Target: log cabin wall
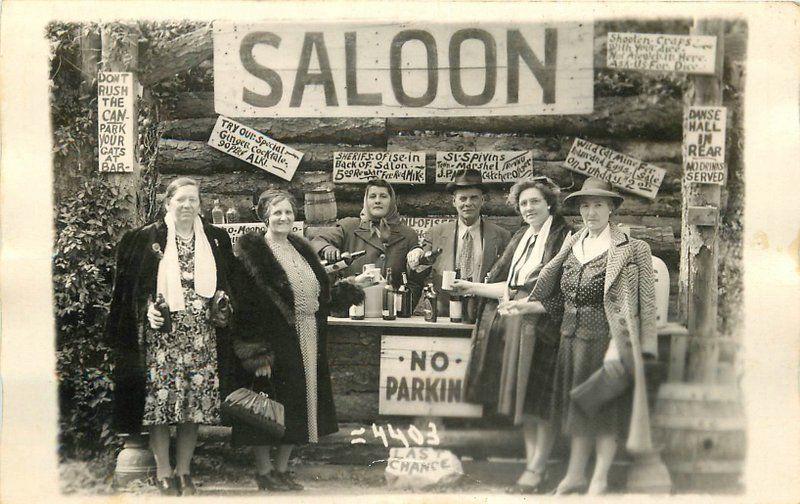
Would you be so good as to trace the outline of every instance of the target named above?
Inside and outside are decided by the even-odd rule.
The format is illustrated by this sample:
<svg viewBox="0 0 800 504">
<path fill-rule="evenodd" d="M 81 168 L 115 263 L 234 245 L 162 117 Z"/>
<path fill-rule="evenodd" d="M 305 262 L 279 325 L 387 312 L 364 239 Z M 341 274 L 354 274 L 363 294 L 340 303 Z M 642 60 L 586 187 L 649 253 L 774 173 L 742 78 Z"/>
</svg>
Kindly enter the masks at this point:
<svg viewBox="0 0 800 504">
<path fill-rule="evenodd" d="M 561 187 L 564 195 L 579 189 L 585 177 L 564 168 L 563 163 L 576 136 L 654 164 L 667 171 L 655 201 L 628 193 L 615 221 L 629 225 L 633 236 L 647 240 L 656 256 L 664 260 L 670 271 L 670 319 L 676 318 L 680 251 L 682 103 L 680 84 L 666 91 L 658 86 L 608 86 L 608 76 L 616 71 L 605 69 L 605 34 L 609 31 L 631 31 L 688 34 L 690 21 L 677 21 L 665 28 L 665 22 L 640 23 L 633 29 L 624 23 L 595 23 L 595 96 L 593 113 L 584 115 L 424 118 L 233 118 L 305 154 L 292 181 L 286 182 L 244 162 L 213 149 L 206 144 L 218 115 L 214 111 L 213 89 L 190 89 L 180 94 L 162 124 L 157 163 L 160 194 L 172 179 L 186 174 L 201 181 L 206 216 L 216 198 L 227 208 L 235 206 L 242 221 L 256 221 L 252 199 L 269 186 L 290 190 L 300 203 L 300 219 L 304 219 L 302 204 L 305 192 L 320 185 L 331 185 L 333 156 L 336 151 L 426 151 L 426 185 L 396 185 L 399 212 L 412 218 L 455 214 L 443 184 L 434 184 L 436 151 L 531 150 L 535 172 L 552 177 Z M 341 422 L 373 422 L 378 418 L 378 396 L 380 341 L 373 335 L 354 330 L 329 341 L 329 352 L 338 417 Z M 510 184 L 493 185 L 483 214 L 512 231 L 519 227 L 521 221 L 504 201 Z M 363 185 L 343 184 L 334 186 L 339 217 L 357 216 L 361 207 Z M 206 68 L 214 66 L 208 56 L 200 65 Z M 580 220 L 574 211 L 566 214 L 576 224 Z"/>
</svg>

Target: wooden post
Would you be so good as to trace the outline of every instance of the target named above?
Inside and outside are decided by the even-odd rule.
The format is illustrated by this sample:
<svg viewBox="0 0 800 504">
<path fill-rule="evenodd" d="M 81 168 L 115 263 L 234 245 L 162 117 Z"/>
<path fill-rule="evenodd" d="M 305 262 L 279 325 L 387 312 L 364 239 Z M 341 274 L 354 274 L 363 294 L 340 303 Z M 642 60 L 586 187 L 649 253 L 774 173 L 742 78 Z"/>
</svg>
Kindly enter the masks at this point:
<svg viewBox="0 0 800 504">
<path fill-rule="evenodd" d="M 133 84 L 136 91 L 139 87 L 137 74 L 138 62 L 138 51 L 139 29 L 134 25 L 128 25 L 117 23 L 112 23 L 103 26 L 101 32 L 102 60 L 102 71 L 127 72 L 133 73 Z M 138 163 L 134 162 L 134 172 L 122 173 L 108 173 L 108 180 L 119 189 L 121 195 L 128 196 L 128 214 L 132 226 L 142 225 L 139 209 L 140 204 L 138 195 L 140 183 L 140 176 L 141 168 Z M 134 124 L 138 124 L 137 115 L 137 97 L 139 93 L 135 91 L 133 113 L 134 117 Z M 135 145 L 130 147 L 135 149 Z"/>
<path fill-rule="evenodd" d="M 692 339 L 687 377 L 689 381 L 713 382 L 715 376 L 719 350 L 715 339 L 717 334 L 718 270 L 717 264 L 719 217 L 721 186 L 713 184 L 682 183 L 682 238 L 679 291 L 679 313 L 682 320 L 686 320 Z M 715 75 L 692 75 L 689 89 L 685 95 L 684 106 L 718 106 L 722 104 L 724 45 L 724 22 L 720 20 L 697 20 L 692 30 L 692 35 L 713 35 L 717 37 Z"/>
</svg>

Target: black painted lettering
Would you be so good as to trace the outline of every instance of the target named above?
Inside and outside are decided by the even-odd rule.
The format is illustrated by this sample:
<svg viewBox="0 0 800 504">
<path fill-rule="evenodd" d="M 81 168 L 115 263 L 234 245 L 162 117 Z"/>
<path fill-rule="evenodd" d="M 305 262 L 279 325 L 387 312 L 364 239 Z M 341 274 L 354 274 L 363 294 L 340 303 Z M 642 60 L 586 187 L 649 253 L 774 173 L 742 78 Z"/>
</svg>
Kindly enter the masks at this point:
<svg viewBox="0 0 800 504">
<path fill-rule="evenodd" d="M 346 80 L 347 105 L 351 105 L 368 106 L 381 105 L 383 96 L 379 93 L 359 93 L 357 86 L 357 41 L 356 32 L 345 32 L 345 39 Z"/>
<path fill-rule="evenodd" d="M 307 85 L 323 85 L 326 102 L 326 106 L 338 106 L 334 83 L 329 59 L 322 32 L 308 32 L 305 36 L 289 107 L 300 107 L 304 91 Z M 320 73 L 309 73 L 311 54 L 315 48 L 320 69 Z"/>
<path fill-rule="evenodd" d="M 436 371 L 442 371 L 446 369 L 449 365 L 449 359 L 446 353 L 442 352 L 437 352 L 432 355 L 431 362 L 432 368 Z"/>
<path fill-rule="evenodd" d="M 507 103 L 519 103 L 519 62 L 520 58 L 524 61 L 543 90 L 543 101 L 546 105 L 555 103 L 556 64 L 557 50 L 557 30 L 553 28 L 545 28 L 545 60 L 543 64 L 530 47 L 524 38 L 518 30 L 507 30 L 507 64 L 508 68 L 507 85 Z"/>
<path fill-rule="evenodd" d="M 390 79 L 395 98 L 400 105 L 411 107 L 423 107 L 431 103 L 436 96 L 438 85 L 438 67 L 436 41 L 430 33 L 424 30 L 405 30 L 400 32 L 393 38 L 390 49 Z M 411 40 L 420 40 L 425 46 L 427 57 L 427 87 L 425 93 L 418 97 L 412 97 L 405 93 L 402 80 L 402 49 L 404 44 Z"/>
<path fill-rule="evenodd" d="M 414 371 L 419 368 L 421 371 L 425 371 L 426 367 L 426 351 L 422 351 L 421 354 L 416 351 L 412 351 L 411 356 L 411 371 Z"/>
<path fill-rule="evenodd" d="M 270 32 L 253 32 L 247 34 L 242 40 L 240 47 L 240 60 L 245 70 L 254 76 L 262 80 L 270 86 L 271 90 L 269 94 L 261 95 L 243 86 L 242 98 L 245 103 L 257 107 L 272 107 L 279 103 L 282 97 L 283 89 L 281 78 L 277 72 L 256 62 L 253 55 L 253 48 L 259 44 L 266 44 L 278 48 L 281 40 L 278 36 Z"/>
<path fill-rule="evenodd" d="M 449 46 L 450 79 L 451 91 L 454 98 L 459 104 L 467 106 L 481 106 L 491 101 L 495 94 L 497 73 L 497 64 L 496 43 L 492 35 L 484 30 L 472 28 L 460 30 L 453 34 Z M 484 44 L 485 66 L 484 88 L 479 95 L 467 95 L 463 90 L 461 78 L 461 46 L 466 39 L 474 39 L 479 40 Z"/>
</svg>

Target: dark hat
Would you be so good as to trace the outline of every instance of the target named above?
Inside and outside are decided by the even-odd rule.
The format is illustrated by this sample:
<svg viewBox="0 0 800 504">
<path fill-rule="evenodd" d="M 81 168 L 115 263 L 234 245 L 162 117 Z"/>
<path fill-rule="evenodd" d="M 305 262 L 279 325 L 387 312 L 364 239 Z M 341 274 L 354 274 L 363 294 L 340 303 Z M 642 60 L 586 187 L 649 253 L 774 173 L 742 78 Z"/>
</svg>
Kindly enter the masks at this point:
<svg viewBox="0 0 800 504">
<path fill-rule="evenodd" d="M 488 188 L 483 184 L 481 172 L 476 169 L 464 169 L 455 173 L 453 181 L 447 184 L 446 189 L 451 193 L 458 189 L 470 188 L 475 187 L 481 189 L 484 193 L 488 192 Z"/>
<path fill-rule="evenodd" d="M 584 196 L 607 197 L 612 199 L 617 207 L 621 205 L 624 199 L 619 193 L 613 191 L 610 183 L 595 177 L 589 177 L 584 181 L 580 190 L 570 194 L 564 198 L 565 205 L 571 198 L 575 199 L 570 203 L 574 203 L 579 200 L 579 197 Z"/>
</svg>

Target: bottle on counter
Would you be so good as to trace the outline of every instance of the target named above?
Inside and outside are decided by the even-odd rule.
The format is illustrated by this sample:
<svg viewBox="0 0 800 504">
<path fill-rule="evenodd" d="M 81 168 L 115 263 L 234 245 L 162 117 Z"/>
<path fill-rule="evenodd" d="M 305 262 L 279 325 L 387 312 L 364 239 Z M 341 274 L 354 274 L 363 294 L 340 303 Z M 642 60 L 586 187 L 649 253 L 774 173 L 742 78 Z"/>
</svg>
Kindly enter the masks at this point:
<svg viewBox="0 0 800 504">
<path fill-rule="evenodd" d="M 326 273 L 330 274 L 346 268 L 351 265 L 354 260 L 366 254 L 366 250 L 359 251 L 342 253 L 339 260 L 331 264 L 326 261 L 322 261 Z"/>
<path fill-rule="evenodd" d="M 454 291 L 450 291 L 449 298 L 449 313 L 450 321 L 456 323 L 461 323 L 463 319 L 462 315 L 463 301 L 462 296 L 458 295 Z M 455 272 L 455 279 L 460 279 L 460 269 L 456 267 Z"/>
<path fill-rule="evenodd" d="M 351 306 L 349 310 L 350 319 L 355 320 L 365 320 L 365 301 L 360 302 L 362 303 L 356 304 Z"/>
<path fill-rule="evenodd" d="M 411 318 L 413 311 L 412 296 L 412 292 L 408 285 L 407 275 L 406 272 L 402 272 L 402 283 L 398 289 L 397 298 L 398 302 L 397 316 L 403 318 Z"/>
<path fill-rule="evenodd" d="M 170 310 L 168 305 L 163 295 L 164 294 L 159 293 L 155 303 L 155 307 L 159 312 L 162 318 L 164 318 L 164 322 L 159 329 L 160 332 L 166 333 L 170 333 L 172 329 Z"/>
<path fill-rule="evenodd" d="M 434 250 L 426 251 L 419 260 L 419 267 L 426 266 L 432 266 L 440 255 L 442 254 L 443 250 L 442 248 L 438 248 Z"/>
<path fill-rule="evenodd" d="M 239 222 L 238 216 L 238 213 L 235 207 L 232 206 L 226 211 L 225 216 L 226 223 L 230 224 Z"/>
<path fill-rule="evenodd" d="M 437 293 L 434 288 L 433 283 L 428 283 L 423 289 L 423 307 L 425 320 L 428 322 L 437 322 L 438 314 L 438 306 Z"/>
<path fill-rule="evenodd" d="M 388 321 L 396 319 L 396 300 L 397 294 L 393 285 L 392 284 L 392 269 L 387 267 L 386 272 L 387 281 L 384 288 L 383 299 L 382 319 Z"/>
<path fill-rule="evenodd" d="M 219 199 L 214 200 L 214 201 L 213 207 L 211 212 L 212 218 L 212 224 L 225 224 L 225 215 L 220 203 Z"/>
</svg>

